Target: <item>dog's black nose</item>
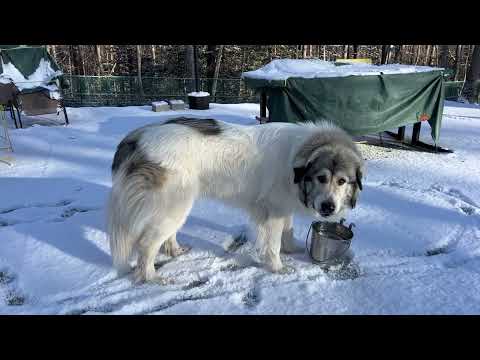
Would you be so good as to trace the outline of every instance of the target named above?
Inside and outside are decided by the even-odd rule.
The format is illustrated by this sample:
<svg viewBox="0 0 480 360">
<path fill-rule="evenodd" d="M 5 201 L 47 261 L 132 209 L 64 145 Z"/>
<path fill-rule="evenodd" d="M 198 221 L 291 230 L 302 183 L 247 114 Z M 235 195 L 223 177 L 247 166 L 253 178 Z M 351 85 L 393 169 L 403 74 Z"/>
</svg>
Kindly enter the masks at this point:
<svg viewBox="0 0 480 360">
<path fill-rule="evenodd" d="M 332 214 L 335 210 L 335 206 L 333 202 L 328 201 L 321 203 L 321 210 L 322 214 L 328 215 Z"/>
</svg>

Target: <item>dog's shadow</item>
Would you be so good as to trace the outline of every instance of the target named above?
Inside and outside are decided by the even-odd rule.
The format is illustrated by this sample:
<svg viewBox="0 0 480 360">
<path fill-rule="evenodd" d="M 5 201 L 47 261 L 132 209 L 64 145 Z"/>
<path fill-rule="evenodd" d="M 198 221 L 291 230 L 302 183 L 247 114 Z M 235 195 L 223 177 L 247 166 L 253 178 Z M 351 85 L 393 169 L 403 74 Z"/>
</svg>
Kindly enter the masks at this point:
<svg viewBox="0 0 480 360">
<path fill-rule="evenodd" d="M 206 229 L 225 234 L 222 237 L 221 243 L 217 243 L 213 241 L 187 233 L 181 230 L 178 233 L 177 238 L 179 243 L 190 246 L 193 249 L 210 252 L 219 257 L 224 257 L 228 256 L 229 252 L 225 245 L 229 238 L 235 241 L 238 239 L 243 239 L 246 241 L 241 241 L 241 245 L 250 240 L 251 236 L 248 225 L 225 226 L 194 216 L 189 216 L 185 225 L 187 227 L 208 228 Z"/>
</svg>

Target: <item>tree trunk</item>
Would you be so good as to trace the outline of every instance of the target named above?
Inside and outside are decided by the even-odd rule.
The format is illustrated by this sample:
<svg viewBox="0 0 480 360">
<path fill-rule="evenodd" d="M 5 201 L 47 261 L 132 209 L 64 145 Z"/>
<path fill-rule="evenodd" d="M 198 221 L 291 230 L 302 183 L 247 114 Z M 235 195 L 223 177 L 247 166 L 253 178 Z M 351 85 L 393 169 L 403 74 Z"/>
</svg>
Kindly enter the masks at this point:
<svg viewBox="0 0 480 360">
<path fill-rule="evenodd" d="M 144 95 L 144 91 L 142 81 L 142 45 L 138 45 L 136 46 L 137 52 L 137 69 L 138 83 L 139 87 L 140 95 L 143 99 Z"/>
<path fill-rule="evenodd" d="M 345 45 L 344 48 L 343 54 L 343 58 L 346 59 L 348 58 L 349 45 Z"/>
<path fill-rule="evenodd" d="M 70 45 L 69 48 L 70 52 L 70 56 L 72 60 L 73 68 L 73 74 L 76 75 L 81 75 L 80 71 L 81 67 L 81 62 L 79 50 L 79 45 Z"/>
<path fill-rule="evenodd" d="M 478 101 L 478 92 L 480 85 L 480 45 L 474 45 L 473 53 L 471 57 L 471 60 L 469 68 L 467 72 L 466 80 L 464 90 L 467 97 L 470 102 Z"/>
<path fill-rule="evenodd" d="M 352 57 L 355 59 L 357 59 L 358 55 L 358 49 L 359 45 L 353 45 L 353 52 Z"/>
<path fill-rule="evenodd" d="M 381 64 L 386 64 L 388 59 L 389 49 L 389 45 L 382 45 L 381 56 Z"/>
<path fill-rule="evenodd" d="M 457 45 L 456 48 L 456 52 L 454 66 L 454 80 L 457 81 L 458 81 L 459 77 L 459 65 L 461 64 L 462 52 L 463 48 L 462 45 Z"/>
<path fill-rule="evenodd" d="M 387 56 L 387 60 L 386 63 L 389 64 L 387 63 L 392 63 L 392 57 L 394 56 L 393 45 L 389 45 L 388 48 L 387 52 L 388 52 Z"/>
<path fill-rule="evenodd" d="M 421 52 L 421 48 L 422 48 L 419 44 L 416 48 L 414 61 L 414 65 L 417 65 L 419 61 Z"/>
<path fill-rule="evenodd" d="M 151 45 L 152 55 L 152 61 L 153 65 L 156 65 L 156 52 L 155 45 Z"/>
<path fill-rule="evenodd" d="M 197 45 L 193 45 L 194 59 L 194 69 L 195 87 L 195 91 L 198 92 L 200 91 L 199 80 L 198 61 L 198 50 Z"/>
<path fill-rule="evenodd" d="M 56 61 L 56 45 L 50 45 L 50 51 L 49 51 L 54 60 Z"/>
<path fill-rule="evenodd" d="M 84 58 L 83 47 L 82 45 L 78 45 L 78 47 L 81 65 L 82 67 L 82 75 L 86 75 L 85 63 Z"/>
<path fill-rule="evenodd" d="M 208 45 L 207 48 L 206 64 L 207 68 L 206 75 L 207 78 L 213 78 L 215 70 L 216 51 L 217 45 Z"/>
<path fill-rule="evenodd" d="M 433 45 L 433 48 L 430 63 L 431 66 L 438 66 L 438 47 L 437 45 Z"/>
<path fill-rule="evenodd" d="M 96 52 L 98 64 L 98 69 L 97 71 L 98 75 L 102 75 L 102 64 L 101 49 L 101 45 L 96 45 Z"/>
<path fill-rule="evenodd" d="M 220 45 L 219 49 L 218 50 L 216 61 L 214 76 L 214 78 L 212 86 L 212 95 L 211 93 L 214 103 L 216 99 L 216 97 L 215 99 L 217 84 L 220 66 L 222 58 L 223 50 L 223 45 Z"/>
<path fill-rule="evenodd" d="M 430 63 L 430 58 L 431 50 L 432 46 L 428 44 L 425 57 L 424 62 L 425 65 L 429 65 Z"/>
<path fill-rule="evenodd" d="M 194 68 L 194 56 L 193 45 L 185 45 L 185 67 L 186 77 L 189 78 L 194 79 L 195 75 Z"/>
<path fill-rule="evenodd" d="M 403 47 L 403 45 L 397 45 L 395 49 L 395 53 L 394 60 L 395 63 L 399 63 L 401 62 L 401 58 Z"/>
<path fill-rule="evenodd" d="M 439 47 L 439 51 L 438 62 L 439 66 L 444 68 L 448 68 L 448 62 L 449 46 L 447 45 L 440 45 Z"/>
</svg>

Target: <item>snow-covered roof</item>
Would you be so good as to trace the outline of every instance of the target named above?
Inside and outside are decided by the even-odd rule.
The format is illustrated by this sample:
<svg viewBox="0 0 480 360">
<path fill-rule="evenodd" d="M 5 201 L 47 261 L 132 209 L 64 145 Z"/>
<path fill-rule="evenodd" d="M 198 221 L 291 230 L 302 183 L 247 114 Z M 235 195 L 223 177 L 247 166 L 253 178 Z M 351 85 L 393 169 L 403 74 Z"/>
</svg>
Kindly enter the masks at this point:
<svg viewBox="0 0 480 360">
<path fill-rule="evenodd" d="M 338 66 L 331 62 L 315 59 L 277 59 L 262 67 L 254 71 L 244 72 L 241 76 L 255 79 L 274 80 L 285 80 L 291 77 L 310 78 L 344 77 L 354 75 L 370 75 L 391 74 L 399 74 L 437 71 L 444 70 L 441 68 L 397 64 L 377 65 L 358 63 Z"/>
</svg>

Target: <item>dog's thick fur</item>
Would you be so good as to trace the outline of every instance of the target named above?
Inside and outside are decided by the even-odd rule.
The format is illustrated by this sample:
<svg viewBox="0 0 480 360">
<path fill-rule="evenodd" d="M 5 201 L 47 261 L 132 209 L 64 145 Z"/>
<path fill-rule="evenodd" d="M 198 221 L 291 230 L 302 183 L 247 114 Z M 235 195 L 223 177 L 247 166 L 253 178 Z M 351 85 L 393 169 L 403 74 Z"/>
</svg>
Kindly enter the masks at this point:
<svg viewBox="0 0 480 360">
<path fill-rule="evenodd" d="M 255 224 L 257 236 L 256 245 L 262 258 L 271 271 L 281 271 L 280 249 L 290 252 L 297 249 L 293 238 L 292 217 L 295 212 L 316 216 L 322 215 L 330 219 L 346 210 L 354 207 L 361 184 L 363 163 L 361 155 L 349 136 L 339 128 L 327 123 L 310 124 L 271 123 L 259 126 L 241 126 L 210 119 L 206 120 L 179 118 L 164 123 L 145 126 L 128 134 L 118 146 L 112 166 L 113 183 L 108 208 L 108 229 L 114 266 L 122 273 L 129 271 L 129 259 L 134 250 L 139 254 L 134 276 L 136 282 L 153 280 L 155 276 L 154 260 L 162 245 L 165 252 L 173 257 L 184 252 L 176 240 L 176 233 L 185 222 L 195 200 L 200 197 L 215 198 L 246 210 Z"/>
</svg>

